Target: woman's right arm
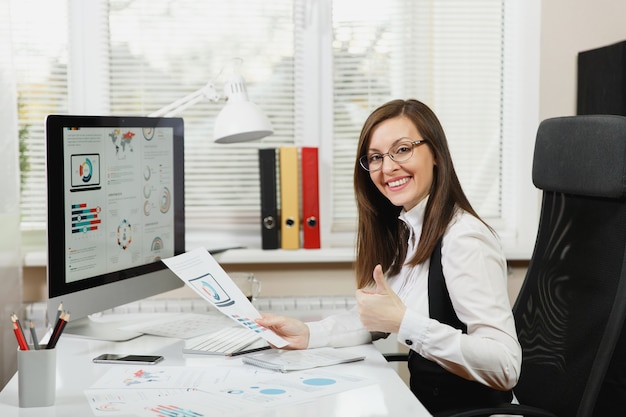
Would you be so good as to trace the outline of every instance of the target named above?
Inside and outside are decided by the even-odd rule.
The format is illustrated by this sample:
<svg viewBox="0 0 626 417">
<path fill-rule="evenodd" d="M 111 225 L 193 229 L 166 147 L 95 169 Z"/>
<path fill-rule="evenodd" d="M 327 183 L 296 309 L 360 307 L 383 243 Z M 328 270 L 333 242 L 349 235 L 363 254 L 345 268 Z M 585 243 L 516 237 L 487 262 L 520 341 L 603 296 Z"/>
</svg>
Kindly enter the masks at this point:
<svg viewBox="0 0 626 417">
<path fill-rule="evenodd" d="M 262 318 L 255 320 L 258 324 L 271 330 L 286 340 L 290 344 L 284 349 L 298 349 L 315 348 L 328 346 L 335 347 L 341 347 L 358 345 L 372 342 L 372 335 L 362 324 L 356 309 L 345 312 L 335 314 L 318 321 L 305 323 L 294 318 L 266 313 L 262 313 Z"/>
<path fill-rule="evenodd" d="M 308 326 L 303 322 L 294 318 L 278 315 L 266 313 L 262 313 L 262 318 L 255 320 L 257 324 L 271 330 L 279 336 L 286 340 L 289 344 L 282 349 L 290 349 L 294 350 L 299 349 L 305 349 L 308 347 L 310 334 Z"/>
</svg>

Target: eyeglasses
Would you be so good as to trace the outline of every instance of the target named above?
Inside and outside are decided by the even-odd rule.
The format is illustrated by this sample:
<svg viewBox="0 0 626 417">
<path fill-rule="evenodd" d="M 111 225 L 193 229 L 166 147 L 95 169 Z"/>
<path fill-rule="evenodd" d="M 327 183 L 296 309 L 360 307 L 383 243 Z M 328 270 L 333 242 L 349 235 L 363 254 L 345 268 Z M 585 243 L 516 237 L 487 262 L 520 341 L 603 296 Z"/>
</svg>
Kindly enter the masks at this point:
<svg viewBox="0 0 626 417">
<path fill-rule="evenodd" d="M 415 146 L 426 142 L 425 140 L 410 141 L 410 138 L 401 138 L 406 140 L 397 144 L 386 153 L 383 154 L 379 153 L 373 153 L 368 155 L 364 155 L 359 158 L 359 162 L 362 168 L 367 171 L 372 172 L 380 170 L 382 168 L 384 157 L 387 156 L 395 162 L 402 163 L 410 159 L 413 154 L 413 150 Z"/>
</svg>

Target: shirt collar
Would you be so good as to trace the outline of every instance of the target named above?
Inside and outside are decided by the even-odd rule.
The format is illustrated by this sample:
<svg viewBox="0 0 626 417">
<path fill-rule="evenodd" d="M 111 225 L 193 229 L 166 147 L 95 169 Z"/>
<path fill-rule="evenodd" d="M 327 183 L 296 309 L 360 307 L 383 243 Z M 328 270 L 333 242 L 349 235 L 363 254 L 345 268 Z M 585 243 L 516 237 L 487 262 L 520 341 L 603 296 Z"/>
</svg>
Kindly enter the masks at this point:
<svg viewBox="0 0 626 417">
<path fill-rule="evenodd" d="M 425 211 L 428 200 L 428 196 L 410 210 L 405 212 L 404 208 L 400 213 L 398 218 L 402 221 L 408 226 L 410 233 L 409 242 L 413 242 L 414 235 L 415 233 L 420 234 L 422 229 Z"/>
</svg>

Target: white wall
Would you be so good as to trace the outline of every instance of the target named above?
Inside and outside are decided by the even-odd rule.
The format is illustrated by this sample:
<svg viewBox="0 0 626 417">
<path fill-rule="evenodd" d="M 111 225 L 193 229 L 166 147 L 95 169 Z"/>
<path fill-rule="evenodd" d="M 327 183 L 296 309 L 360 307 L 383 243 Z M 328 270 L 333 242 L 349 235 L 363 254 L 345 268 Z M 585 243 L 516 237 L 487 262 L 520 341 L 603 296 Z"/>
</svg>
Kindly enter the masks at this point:
<svg viewBox="0 0 626 417">
<path fill-rule="evenodd" d="M 617 0 L 542 0 L 540 68 L 540 94 L 539 113 L 541 120 L 552 117 L 576 115 L 577 84 L 577 53 L 626 40 L 626 1 Z"/>
<path fill-rule="evenodd" d="M 17 345 L 10 318 L 12 313 L 20 313 L 22 294 L 19 213 L 19 173 L 17 115 L 15 80 L 12 66 L 10 37 L 7 30 L 8 3 L 0 1 L 0 127 L 0 196 L 0 336 L 0 388 L 4 387 L 9 378 L 15 373 L 17 360 Z"/>
</svg>

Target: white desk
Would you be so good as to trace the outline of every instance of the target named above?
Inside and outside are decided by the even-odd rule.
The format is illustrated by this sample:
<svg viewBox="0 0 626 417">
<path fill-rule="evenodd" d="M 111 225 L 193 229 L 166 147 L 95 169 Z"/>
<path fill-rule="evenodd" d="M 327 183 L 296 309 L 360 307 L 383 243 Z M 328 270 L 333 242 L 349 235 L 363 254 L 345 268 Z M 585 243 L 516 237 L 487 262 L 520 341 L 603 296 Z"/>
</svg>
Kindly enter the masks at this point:
<svg viewBox="0 0 626 417">
<path fill-rule="evenodd" d="M 16 373 L 0 394 L 0 417 L 44 417 L 48 416 L 61 417 L 84 417 L 93 415 L 83 391 L 88 388 L 113 365 L 94 364 L 91 359 L 102 353 L 160 354 L 166 358 L 159 366 L 209 366 L 223 364 L 227 361 L 241 361 L 240 357 L 227 358 L 199 355 L 182 355 L 184 340 L 151 336 L 144 336 L 125 342 L 110 342 L 82 339 L 64 335 L 57 344 L 57 384 L 55 405 L 50 407 L 26 408 L 18 408 L 18 381 Z M 373 345 L 366 345 L 352 348 L 366 355 L 366 361 L 334 366 L 332 371 L 338 371 L 343 367 L 351 374 L 374 378 L 378 383 L 327 396 L 320 397 L 310 402 L 273 409 L 261 408 L 252 415 L 256 417 L 285 417 L 290 416 L 307 417 L 324 416 L 359 417 L 402 416 L 421 417 L 430 415 L 409 390 L 406 385 Z"/>
</svg>

